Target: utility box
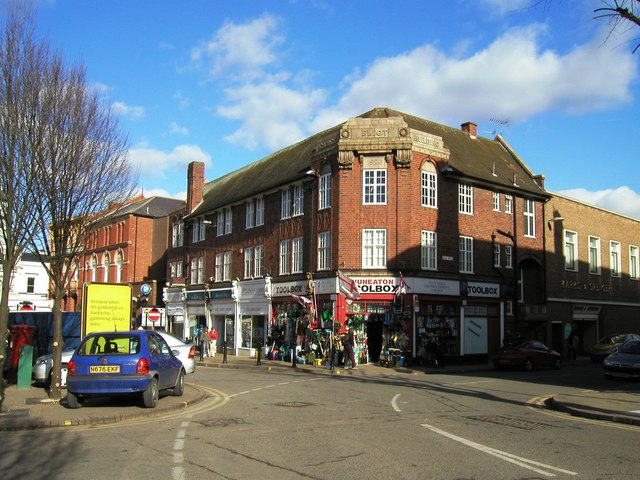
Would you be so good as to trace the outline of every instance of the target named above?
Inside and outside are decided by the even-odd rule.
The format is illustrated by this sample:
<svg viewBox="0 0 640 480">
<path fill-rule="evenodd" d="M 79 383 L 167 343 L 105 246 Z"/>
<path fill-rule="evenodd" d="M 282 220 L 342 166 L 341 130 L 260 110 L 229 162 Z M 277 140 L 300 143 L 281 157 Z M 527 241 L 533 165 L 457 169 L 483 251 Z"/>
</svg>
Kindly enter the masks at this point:
<svg viewBox="0 0 640 480">
<path fill-rule="evenodd" d="M 32 380 L 33 356 L 33 345 L 23 345 L 20 349 L 19 355 L 17 379 L 17 388 L 30 388 Z"/>
</svg>

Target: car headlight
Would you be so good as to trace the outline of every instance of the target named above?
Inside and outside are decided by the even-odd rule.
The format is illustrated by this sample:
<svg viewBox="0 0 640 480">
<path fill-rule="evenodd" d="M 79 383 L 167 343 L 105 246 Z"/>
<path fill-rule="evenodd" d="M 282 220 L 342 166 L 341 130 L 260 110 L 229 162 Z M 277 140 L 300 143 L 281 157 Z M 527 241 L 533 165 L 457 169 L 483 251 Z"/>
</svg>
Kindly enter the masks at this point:
<svg viewBox="0 0 640 480">
<path fill-rule="evenodd" d="M 38 364 L 43 364 L 47 363 L 47 359 L 44 357 L 38 357 L 35 363 Z"/>
<path fill-rule="evenodd" d="M 609 366 L 609 361 L 608 357 L 604 359 L 603 364 L 605 366 Z"/>
</svg>

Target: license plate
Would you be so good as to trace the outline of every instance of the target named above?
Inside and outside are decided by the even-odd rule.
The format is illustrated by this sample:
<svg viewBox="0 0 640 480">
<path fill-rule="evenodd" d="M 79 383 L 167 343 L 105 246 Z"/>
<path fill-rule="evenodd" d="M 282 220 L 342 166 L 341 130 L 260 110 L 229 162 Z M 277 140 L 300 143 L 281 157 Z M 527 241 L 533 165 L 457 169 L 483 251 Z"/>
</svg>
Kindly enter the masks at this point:
<svg viewBox="0 0 640 480">
<path fill-rule="evenodd" d="M 120 371 L 120 365 L 97 365 L 93 366 L 90 366 L 89 370 L 90 374 L 113 373 L 119 373 Z"/>
</svg>

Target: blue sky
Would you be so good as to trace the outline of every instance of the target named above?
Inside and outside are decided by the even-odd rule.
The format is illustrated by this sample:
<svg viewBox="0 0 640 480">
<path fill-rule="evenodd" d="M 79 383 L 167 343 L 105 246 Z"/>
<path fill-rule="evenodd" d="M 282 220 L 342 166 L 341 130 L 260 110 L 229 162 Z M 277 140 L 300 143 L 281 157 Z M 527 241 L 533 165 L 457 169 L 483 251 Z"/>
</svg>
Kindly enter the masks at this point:
<svg viewBox="0 0 640 480">
<path fill-rule="evenodd" d="M 216 0 L 36 0 L 38 29 L 70 62 L 83 61 L 90 81 L 121 115 L 121 126 L 129 138 L 131 159 L 140 167 L 140 182 L 145 194 L 185 198 L 187 164 L 194 160 L 205 161 L 207 179 L 216 178 L 321 130 L 381 105 L 456 127 L 467 120 L 477 122 L 479 134 L 490 138 L 500 132 L 535 174 L 545 174 L 548 189 L 640 219 L 638 103 L 638 53 L 632 53 L 640 28 L 610 36 L 610 25 L 594 19 L 593 9 L 603 5 L 600 0 L 397 0 L 289 0 L 274 1 Z"/>
</svg>

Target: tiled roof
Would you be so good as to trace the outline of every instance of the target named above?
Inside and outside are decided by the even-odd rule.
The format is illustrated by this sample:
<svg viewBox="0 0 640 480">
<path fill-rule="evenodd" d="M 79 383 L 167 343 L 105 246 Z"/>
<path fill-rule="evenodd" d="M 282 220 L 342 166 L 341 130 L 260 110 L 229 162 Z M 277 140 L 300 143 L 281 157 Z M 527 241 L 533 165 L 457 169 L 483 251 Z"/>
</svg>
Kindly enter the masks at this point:
<svg viewBox="0 0 640 480">
<path fill-rule="evenodd" d="M 411 129 L 442 137 L 445 147 L 450 150 L 449 167 L 443 174 L 459 176 L 472 183 L 492 184 L 497 190 L 524 192 L 529 195 L 546 198 L 547 194 L 534 180 L 534 175 L 502 138 L 498 137 L 494 140 L 481 137 L 472 138 L 464 131 L 387 108 L 376 108 L 357 117 L 360 118 L 379 118 L 402 117 Z M 301 179 L 311 164 L 311 159 L 314 149 L 320 140 L 338 134 L 346 122 L 314 135 L 217 179 L 210 181 L 205 185 L 203 202 L 194 209 L 190 216 L 202 214 L 243 201 L 251 196 L 267 192 Z"/>
<path fill-rule="evenodd" d="M 170 215 L 185 208 L 185 201 L 169 198 L 153 196 L 153 197 L 145 198 L 125 205 L 102 217 L 101 220 L 128 215 L 132 215 L 153 218 L 162 218 Z"/>
</svg>

